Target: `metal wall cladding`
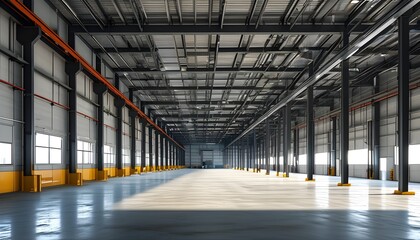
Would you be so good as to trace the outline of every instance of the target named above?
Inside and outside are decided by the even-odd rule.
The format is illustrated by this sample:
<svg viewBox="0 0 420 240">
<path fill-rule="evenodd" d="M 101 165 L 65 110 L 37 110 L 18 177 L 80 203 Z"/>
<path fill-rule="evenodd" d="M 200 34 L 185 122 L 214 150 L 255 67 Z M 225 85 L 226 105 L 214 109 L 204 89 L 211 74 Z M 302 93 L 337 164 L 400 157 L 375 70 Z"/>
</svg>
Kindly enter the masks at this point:
<svg viewBox="0 0 420 240">
<path fill-rule="evenodd" d="M 79 38 L 81 37 L 76 36 L 75 41 L 75 50 L 88 62 L 91 66 L 95 66 L 95 63 L 96 59 L 94 56 L 93 51 Z"/>
</svg>

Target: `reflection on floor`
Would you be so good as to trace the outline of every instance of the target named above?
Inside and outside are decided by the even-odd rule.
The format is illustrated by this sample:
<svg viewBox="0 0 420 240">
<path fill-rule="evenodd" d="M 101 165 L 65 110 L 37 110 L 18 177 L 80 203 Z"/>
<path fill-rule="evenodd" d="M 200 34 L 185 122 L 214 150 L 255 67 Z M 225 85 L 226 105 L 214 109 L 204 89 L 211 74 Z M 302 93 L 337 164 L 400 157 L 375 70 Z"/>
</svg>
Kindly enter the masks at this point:
<svg viewBox="0 0 420 240">
<path fill-rule="evenodd" d="M 348 239 L 420 239 L 420 196 L 400 196 L 390 194 L 397 188 L 397 182 L 351 179 L 352 187 L 337 187 L 338 177 L 315 176 L 317 182 L 304 182 L 305 175 L 292 174 L 290 178 L 282 178 L 249 172 L 229 170 L 182 170 L 111 179 L 107 182 L 92 182 L 82 187 L 62 187 L 46 189 L 41 193 L 17 193 L 0 195 L 0 239 L 178 239 Z M 409 189 L 420 193 L 420 184 L 412 184 Z"/>
</svg>

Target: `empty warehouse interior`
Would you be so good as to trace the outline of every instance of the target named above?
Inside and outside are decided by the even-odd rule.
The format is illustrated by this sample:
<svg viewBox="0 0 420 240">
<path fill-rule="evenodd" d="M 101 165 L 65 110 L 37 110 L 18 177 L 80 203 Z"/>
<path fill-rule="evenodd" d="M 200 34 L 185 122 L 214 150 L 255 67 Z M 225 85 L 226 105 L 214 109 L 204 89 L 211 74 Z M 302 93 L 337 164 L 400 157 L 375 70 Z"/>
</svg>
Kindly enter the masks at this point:
<svg viewBox="0 0 420 240">
<path fill-rule="evenodd" d="M 420 0 L 58 0 L 0 0 L 0 239 L 277 239 L 420 239 L 420 188 Z"/>
</svg>

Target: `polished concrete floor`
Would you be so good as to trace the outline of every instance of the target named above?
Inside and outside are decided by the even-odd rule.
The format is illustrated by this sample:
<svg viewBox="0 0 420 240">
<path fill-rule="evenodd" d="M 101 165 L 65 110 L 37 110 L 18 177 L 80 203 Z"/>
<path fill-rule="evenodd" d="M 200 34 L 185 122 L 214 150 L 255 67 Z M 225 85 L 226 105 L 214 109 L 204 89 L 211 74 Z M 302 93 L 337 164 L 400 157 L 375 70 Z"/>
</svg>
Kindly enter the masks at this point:
<svg viewBox="0 0 420 240">
<path fill-rule="evenodd" d="M 0 239 L 161 239 L 165 240 L 176 239 L 355 239 L 420 239 L 420 196 L 400 196 L 391 194 L 398 187 L 396 182 L 355 179 L 351 179 L 352 187 L 336 187 L 339 177 L 316 176 L 316 182 L 304 182 L 305 175 L 292 174 L 290 178 L 284 178 L 258 173 L 230 170 L 186 170 L 164 172 L 111 179 L 107 182 L 91 182 L 82 187 L 74 187 L 70 186 L 44 189 L 42 193 L 16 193 L 0 195 Z M 410 189 L 420 194 L 420 184 L 411 184 Z"/>
</svg>

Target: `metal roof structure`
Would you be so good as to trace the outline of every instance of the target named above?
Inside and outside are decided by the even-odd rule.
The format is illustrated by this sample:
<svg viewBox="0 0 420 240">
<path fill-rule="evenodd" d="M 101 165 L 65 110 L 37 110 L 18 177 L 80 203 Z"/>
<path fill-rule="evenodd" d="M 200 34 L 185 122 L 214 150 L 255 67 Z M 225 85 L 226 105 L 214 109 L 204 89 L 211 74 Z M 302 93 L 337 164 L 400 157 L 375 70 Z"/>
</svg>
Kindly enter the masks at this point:
<svg viewBox="0 0 420 240">
<path fill-rule="evenodd" d="M 386 20 L 401 3 L 410 1 L 378 0 L 333 0 L 329 1 L 311 0 L 147 0 L 49 0 L 51 4 L 68 20 L 74 32 L 102 57 L 128 87 L 134 90 L 144 107 L 149 110 L 149 116 L 161 123 L 176 140 L 184 144 L 199 142 L 228 144 L 259 118 L 267 115 L 272 107 L 294 93 L 292 110 L 295 117 L 304 115 L 305 108 L 300 101 L 306 97 L 295 90 L 303 87 L 309 77 L 309 68 L 319 69 L 342 52 L 342 34 L 348 31 L 351 44 L 367 34 L 372 37 L 349 55 L 351 86 L 371 86 L 375 76 L 396 67 L 398 60 L 397 44 L 398 39 L 394 21 L 381 30 L 375 26 Z M 328 69 L 327 73 L 317 77 L 314 87 L 315 107 L 326 106 L 328 111 L 338 108 L 339 91 L 341 82 L 341 66 L 337 64 Z M 419 14 L 412 14 L 411 42 L 418 43 L 417 22 Z M 419 61 L 419 44 L 413 44 L 411 49 L 413 69 Z"/>
</svg>

